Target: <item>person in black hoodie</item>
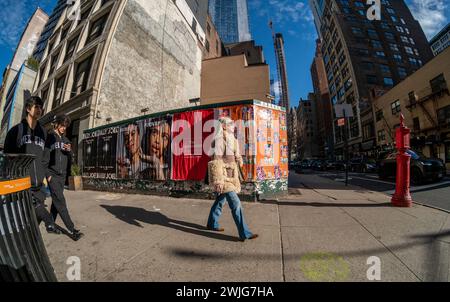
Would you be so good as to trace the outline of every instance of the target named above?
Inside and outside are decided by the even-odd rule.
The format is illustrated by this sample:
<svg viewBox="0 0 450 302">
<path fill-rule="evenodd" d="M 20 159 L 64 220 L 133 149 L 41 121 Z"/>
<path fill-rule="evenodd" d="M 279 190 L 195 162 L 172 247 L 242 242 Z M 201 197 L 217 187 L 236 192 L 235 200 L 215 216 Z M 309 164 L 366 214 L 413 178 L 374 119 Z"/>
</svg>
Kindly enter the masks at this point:
<svg viewBox="0 0 450 302">
<path fill-rule="evenodd" d="M 59 115 L 55 117 L 53 124 L 55 128 L 48 133 L 45 145 L 47 171 L 46 175 L 50 189 L 52 198 L 51 213 L 55 222 L 58 214 L 59 214 L 69 232 L 69 236 L 76 241 L 80 239 L 83 234 L 76 228 L 69 214 L 64 194 L 64 188 L 68 167 L 72 157 L 71 143 L 65 136 L 66 130 L 71 124 L 70 118 L 65 115 Z"/>
<path fill-rule="evenodd" d="M 36 156 L 30 168 L 31 188 L 32 198 L 38 222 L 44 221 L 47 232 L 51 233 L 60 234 L 60 230 L 56 226 L 52 217 L 45 207 L 45 201 L 46 195 L 43 183 L 46 173 L 44 152 L 46 137 L 45 131 L 38 121 L 43 112 L 43 101 L 38 97 L 34 96 L 26 100 L 25 104 L 26 116 L 24 120 L 19 124 L 10 129 L 7 134 L 4 145 L 4 154 L 30 154 Z"/>
</svg>

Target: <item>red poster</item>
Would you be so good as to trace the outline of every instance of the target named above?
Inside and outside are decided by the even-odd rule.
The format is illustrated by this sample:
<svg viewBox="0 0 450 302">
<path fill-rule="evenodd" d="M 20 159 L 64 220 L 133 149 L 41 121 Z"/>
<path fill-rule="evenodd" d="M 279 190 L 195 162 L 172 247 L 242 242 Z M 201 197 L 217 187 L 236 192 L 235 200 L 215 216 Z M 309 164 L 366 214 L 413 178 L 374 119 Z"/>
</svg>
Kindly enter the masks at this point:
<svg viewBox="0 0 450 302">
<path fill-rule="evenodd" d="M 174 115 L 172 129 L 172 180 L 184 180 L 203 181 L 205 178 L 208 164 L 210 157 L 205 153 L 204 142 L 209 140 L 206 139 L 215 133 L 209 122 L 205 128 L 205 123 L 214 119 L 214 110 L 198 110 L 198 111 L 178 113 Z"/>
</svg>

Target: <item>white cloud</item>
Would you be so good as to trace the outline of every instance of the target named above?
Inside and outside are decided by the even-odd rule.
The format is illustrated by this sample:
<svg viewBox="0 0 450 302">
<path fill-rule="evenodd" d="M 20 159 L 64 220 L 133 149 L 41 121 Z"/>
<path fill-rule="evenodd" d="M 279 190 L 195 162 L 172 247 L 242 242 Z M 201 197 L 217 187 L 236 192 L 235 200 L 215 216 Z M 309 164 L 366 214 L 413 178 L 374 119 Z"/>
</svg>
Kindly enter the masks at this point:
<svg viewBox="0 0 450 302">
<path fill-rule="evenodd" d="M 444 0 L 411 0 L 410 8 L 414 16 L 420 23 L 424 31 L 428 38 L 431 38 L 445 26 L 448 22 L 447 18 L 448 12 L 448 3 Z"/>
<path fill-rule="evenodd" d="M 272 19 L 275 31 L 285 31 L 291 36 L 296 37 L 300 37 L 307 40 L 310 40 L 310 35 L 305 35 L 305 32 L 312 30 L 314 25 L 313 21 L 314 19 L 309 6 L 306 0 L 249 0 L 250 11 L 262 18 L 266 18 L 268 23 Z"/>
<path fill-rule="evenodd" d="M 28 0 L 0 0 L 2 1 L 0 13 L 0 47 L 5 47 L 11 50 L 15 49 L 29 19 L 38 6 L 40 7 L 47 6 L 53 1 L 49 0 L 42 0 L 38 1 Z"/>
<path fill-rule="evenodd" d="M 26 1 L 8 0 L 3 0 L 2 8 L 0 11 L 0 45 L 10 48 L 15 48 L 21 35 L 27 20 L 28 14 L 26 13 L 27 9 Z"/>
<path fill-rule="evenodd" d="M 309 7 L 305 0 L 301 1 L 295 0 L 270 0 L 266 1 L 258 0 L 250 0 L 249 3 L 251 10 L 258 11 L 259 16 L 266 16 L 272 19 L 275 24 L 295 23 L 304 22 L 313 22 L 313 17 Z"/>
</svg>

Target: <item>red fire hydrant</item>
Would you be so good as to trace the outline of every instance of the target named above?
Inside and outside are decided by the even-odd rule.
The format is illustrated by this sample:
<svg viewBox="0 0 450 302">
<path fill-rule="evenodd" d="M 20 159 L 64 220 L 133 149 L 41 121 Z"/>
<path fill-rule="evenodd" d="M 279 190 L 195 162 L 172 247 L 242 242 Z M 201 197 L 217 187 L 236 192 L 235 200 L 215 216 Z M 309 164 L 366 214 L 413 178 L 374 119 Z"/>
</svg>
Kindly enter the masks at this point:
<svg viewBox="0 0 450 302">
<path fill-rule="evenodd" d="M 391 201 L 393 206 L 400 207 L 412 207 L 412 200 L 410 192 L 410 164 L 411 156 L 406 152 L 410 147 L 410 129 L 404 125 L 404 117 L 401 113 L 400 118 L 400 127 L 396 131 L 396 147 L 398 151 L 397 158 L 396 190 L 396 191 Z"/>
</svg>

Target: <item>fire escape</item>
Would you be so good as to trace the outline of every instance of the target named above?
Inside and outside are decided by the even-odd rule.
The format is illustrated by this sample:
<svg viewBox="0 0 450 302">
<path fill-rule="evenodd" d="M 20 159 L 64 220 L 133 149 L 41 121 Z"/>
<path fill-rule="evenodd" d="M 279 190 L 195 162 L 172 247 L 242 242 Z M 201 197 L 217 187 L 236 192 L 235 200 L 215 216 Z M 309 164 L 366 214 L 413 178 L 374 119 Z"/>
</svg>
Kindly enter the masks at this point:
<svg viewBox="0 0 450 302">
<path fill-rule="evenodd" d="M 418 133 L 422 133 L 430 131 L 439 131 L 448 126 L 448 123 L 440 124 L 438 118 L 437 113 L 439 108 L 438 100 L 446 95 L 450 96 L 450 93 L 446 82 L 443 80 L 433 85 L 433 84 L 425 89 L 420 91 L 416 94 L 409 96 L 409 104 L 405 107 L 410 111 L 411 111 L 418 106 L 421 110 L 429 122 L 430 122 L 431 126 L 424 129 L 420 129 Z M 431 101 L 432 103 L 432 112 L 425 105 Z"/>
</svg>

